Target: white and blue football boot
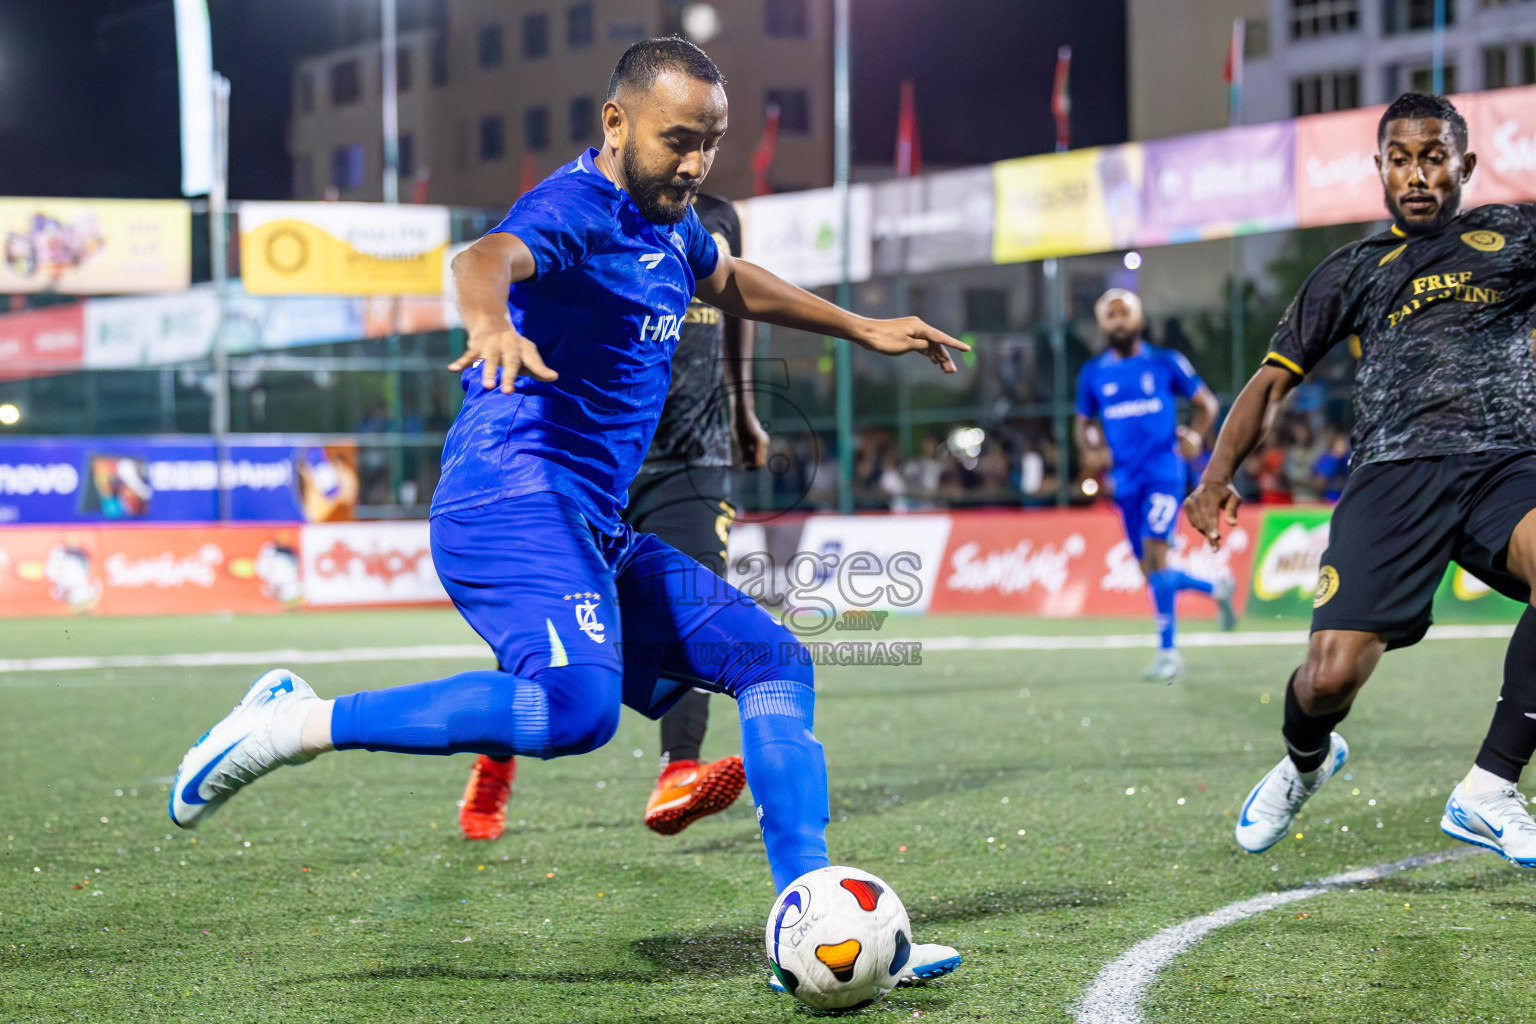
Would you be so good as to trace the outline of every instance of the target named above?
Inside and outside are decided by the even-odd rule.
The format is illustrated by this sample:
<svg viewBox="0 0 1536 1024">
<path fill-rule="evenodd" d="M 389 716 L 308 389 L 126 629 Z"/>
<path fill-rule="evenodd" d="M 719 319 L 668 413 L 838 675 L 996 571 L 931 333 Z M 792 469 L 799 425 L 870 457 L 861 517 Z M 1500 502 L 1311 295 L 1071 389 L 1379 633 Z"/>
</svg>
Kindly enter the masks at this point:
<svg viewBox="0 0 1536 1024">
<path fill-rule="evenodd" d="M 1184 675 L 1184 664 L 1181 653 L 1175 648 L 1159 649 L 1152 662 L 1142 673 L 1142 678 L 1147 681 L 1171 684 Z"/>
<path fill-rule="evenodd" d="M 1304 783 L 1288 754 L 1252 790 L 1243 805 L 1235 831 L 1237 844 L 1249 853 L 1263 853 L 1286 836 L 1302 806 L 1346 763 L 1349 755 L 1348 745 L 1338 733 L 1330 733 L 1330 749 L 1317 776 L 1310 786 Z"/>
<path fill-rule="evenodd" d="M 1501 788 L 1473 794 L 1468 791 L 1464 780 L 1457 785 L 1448 799 L 1440 825 L 1443 832 L 1452 838 L 1493 851 L 1520 867 L 1536 868 L 1536 824 L 1527 808 L 1527 799 L 1512 782 Z"/>
<path fill-rule="evenodd" d="M 304 720 L 317 696 L 307 682 L 285 669 L 273 669 L 259 678 L 232 711 L 199 739 L 184 756 L 171 786 L 169 814 L 176 826 L 192 829 L 215 811 L 238 789 L 284 764 L 297 765 L 313 759 L 301 751 L 300 736 Z"/>
<path fill-rule="evenodd" d="M 938 944 L 924 943 L 912 945 L 908 962 L 901 972 L 896 987 L 908 987 L 941 977 L 952 972 L 962 965 L 962 957 L 956 948 Z M 769 990 L 783 994 L 786 990 L 776 975 L 770 973 L 768 980 Z"/>
</svg>

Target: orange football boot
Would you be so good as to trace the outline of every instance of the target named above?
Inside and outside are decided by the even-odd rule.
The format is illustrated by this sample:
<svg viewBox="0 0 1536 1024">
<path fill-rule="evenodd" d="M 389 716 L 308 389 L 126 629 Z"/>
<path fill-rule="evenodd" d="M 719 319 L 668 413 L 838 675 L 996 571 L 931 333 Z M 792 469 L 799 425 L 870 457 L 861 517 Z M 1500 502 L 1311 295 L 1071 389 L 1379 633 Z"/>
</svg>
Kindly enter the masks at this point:
<svg viewBox="0 0 1536 1024">
<path fill-rule="evenodd" d="M 645 809 L 644 819 L 646 826 L 663 835 L 672 835 L 681 831 L 698 818 L 724 810 L 736 800 L 747 783 L 740 755 L 732 755 L 712 763 L 684 760 L 671 763 L 663 771 Z"/>
<path fill-rule="evenodd" d="M 459 822 L 466 840 L 495 840 L 504 833 L 506 821 L 506 807 L 515 773 L 515 758 L 499 761 L 482 754 L 477 758 L 460 804 Z"/>
</svg>

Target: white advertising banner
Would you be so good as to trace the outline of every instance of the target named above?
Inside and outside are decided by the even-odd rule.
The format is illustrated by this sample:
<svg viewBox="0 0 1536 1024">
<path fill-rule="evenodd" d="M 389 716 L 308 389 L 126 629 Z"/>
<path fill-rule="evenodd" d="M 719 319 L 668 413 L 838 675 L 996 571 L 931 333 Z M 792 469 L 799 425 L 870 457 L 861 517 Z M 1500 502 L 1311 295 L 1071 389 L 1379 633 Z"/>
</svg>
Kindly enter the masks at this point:
<svg viewBox="0 0 1536 1024">
<path fill-rule="evenodd" d="M 306 604 L 313 606 L 440 603 L 449 599 L 436 574 L 430 551 L 429 522 L 422 521 L 401 522 L 333 523 L 305 525 L 302 534 L 303 574 Z"/>
<path fill-rule="evenodd" d="M 838 283 L 842 274 L 842 212 L 835 188 L 757 197 L 737 204 L 741 213 L 745 258 L 804 288 Z M 852 185 L 849 190 L 850 214 L 850 281 L 869 280 L 872 272 L 872 193 L 869 185 Z"/>
<path fill-rule="evenodd" d="M 210 286 L 202 286 L 183 293 L 170 295 L 90 300 L 84 304 L 85 335 L 84 365 L 90 369 L 138 367 L 199 360 L 207 357 L 219 322 L 220 310 L 217 296 Z"/>
<path fill-rule="evenodd" d="M 949 515 L 899 515 L 895 516 L 811 516 L 805 521 L 794 560 L 783 567 L 788 587 L 788 599 L 799 626 L 805 626 L 806 611 L 831 607 L 838 615 L 852 610 L 882 610 L 900 613 L 922 613 L 928 610 L 952 527 Z"/>
</svg>

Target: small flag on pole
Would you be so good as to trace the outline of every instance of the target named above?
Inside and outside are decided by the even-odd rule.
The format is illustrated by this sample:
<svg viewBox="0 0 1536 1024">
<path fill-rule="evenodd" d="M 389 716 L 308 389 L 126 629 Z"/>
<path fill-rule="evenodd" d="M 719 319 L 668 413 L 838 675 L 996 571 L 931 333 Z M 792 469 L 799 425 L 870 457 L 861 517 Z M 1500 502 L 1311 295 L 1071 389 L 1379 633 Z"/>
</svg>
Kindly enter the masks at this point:
<svg viewBox="0 0 1536 1024">
<path fill-rule="evenodd" d="M 767 107 L 764 127 L 762 135 L 751 159 L 754 183 L 753 195 L 767 195 L 772 193 L 773 189 L 768 180 L 768 172 L 775 157 L 780 121 L 780 109 L 776 103 L 770 103 Z"/>
<path fill-rule="evenodd" d="M 1234 19 L 1231 39 L 1223 73 L 1224 81 L 1229 85 L 1229 124 L 1238 124 L 1241 117 L 1241 102 L 1244 72 L 1244 55 L 1246 19 L 1239 17 Z"/>
<path fill-rule="evenodd" d="M 1069 77 L 1071 57 L 1071 47 L 1063 44 L 1058 49 L 1052 94 L 1051 107 L 1056 122 L 1056 151 L 1067 151 L 1071 145 Z"/>
<path fill-rule="evenodd" d="M 908 78 L 900 83 L 900 108 L 897 135 L 895 174 L 898 179 L 921 175 L 921 148 L 914 94 L 914 82 Z"/>
</svg>

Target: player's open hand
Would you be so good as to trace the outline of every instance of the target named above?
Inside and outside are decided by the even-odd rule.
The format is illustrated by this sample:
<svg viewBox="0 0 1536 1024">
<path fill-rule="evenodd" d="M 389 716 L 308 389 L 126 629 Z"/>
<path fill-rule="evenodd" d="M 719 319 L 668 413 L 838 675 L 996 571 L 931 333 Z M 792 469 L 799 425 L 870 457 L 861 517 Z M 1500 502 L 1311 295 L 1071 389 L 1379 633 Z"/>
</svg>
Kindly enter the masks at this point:
<svg viewBox="0 0 1536 1024">
<path fill-rule="evenodd" d="M 545 365 L 535 345 L 509 326 L 501 326 L 491 330 L 472 333 L 468 340 L 465 352 L 448 367 L 451 371 L 461 371 L 478 360 L 482 361 L 481 371 L 483 387 L 488 390 L 496 387 L 498 368 L 501 372 L 501 392 L 509 394 L 513 392 L 515 378 L 522 373 L 550 383 L 558 378 L 558 374 Z"/>
<path fill-rule="evenodd" d="M 1227 527 L 1237 526 L 1237 512 L 1243 500 L 1230 483 L 1218 484 L 1203 480 L 1185 500 L 1184 508 L 1191 525 L 1207 539 L 1213 550 L 1219 550 L 1221 542 L 1220 522 L 1224 516 Z"/>
<path fill-rule="evenodd" d="M 869 350 L 891 355 L 898 355 L 915 351 L 924 352 L 932 362 L 946 373 L 957 372 L 949 350 L 970 351 L 969 345 L 929 325 L 916 316 L 888 320 L 864 320 L 857 334 L 852 340 Z"/>
</svg>

